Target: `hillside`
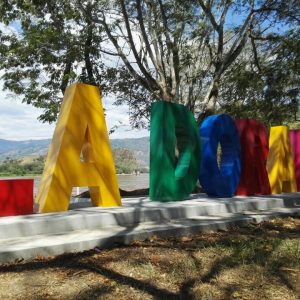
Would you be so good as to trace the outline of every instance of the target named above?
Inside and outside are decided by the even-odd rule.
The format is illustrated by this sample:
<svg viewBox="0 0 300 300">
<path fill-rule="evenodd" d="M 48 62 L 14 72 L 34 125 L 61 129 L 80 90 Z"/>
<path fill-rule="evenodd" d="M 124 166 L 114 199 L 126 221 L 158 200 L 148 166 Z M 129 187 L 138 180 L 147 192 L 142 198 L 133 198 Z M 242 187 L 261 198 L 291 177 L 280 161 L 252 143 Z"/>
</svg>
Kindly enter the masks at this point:
<svg viewBox="0 0 300 300">
<path fill-rule="evenodd" d="M 0 139 L 0 160 L 3 160 L 7 157 L 14 159 L 17 158 L 21 158 L 27 156 L 37 156 L 44 155 L 47 153 L 48 147 L 51 141 L 50 139 L 38 140 L 17 141 L 13 141 Z"/>
<path fill-rule="evenodd" d="M 38 140 L 16 141 L 12 141 L 8 140 L 0 139 L 0 161 L 4 160 L 8 157 L 12 159 L 23 158 L 28 157 L 36 157 L 46 155 L 48 150 L 49 145 L 51 141 L 50 139 Z M 137 159 L 139 162 L 140 166 L 149 166 L 149 137 L 142 137 L 144 138 L 128 139 L 112 139 L 110 140 L 112 148 L 123 148 L 133 150 Z"/>
</svg>

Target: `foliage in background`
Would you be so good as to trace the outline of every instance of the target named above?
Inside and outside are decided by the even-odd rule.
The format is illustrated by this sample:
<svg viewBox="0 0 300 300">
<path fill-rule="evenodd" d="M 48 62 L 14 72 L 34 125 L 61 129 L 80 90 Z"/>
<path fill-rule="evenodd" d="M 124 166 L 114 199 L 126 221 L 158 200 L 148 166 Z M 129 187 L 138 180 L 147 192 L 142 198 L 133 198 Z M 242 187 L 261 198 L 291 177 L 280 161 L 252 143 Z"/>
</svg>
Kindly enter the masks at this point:
<svg viewBox="0 0 300 300">
<path fill-rule="evenodd" d="M 22 159 L 14 159 L 7 157 L 4 161 L 0 162 L 0 176 L 13 176 L 36 175 L 41 175 L 44 169 L 45 156 L 40 156 L 35 158 L 29 157 L 25 157 Z M 113 153 L 115 164 L 116 170 L 118 174 L 130 174 L 142 172 L 146 172 L 149 170 L 144 166 L 142 166 L 136 158 L 134 151 L 129 149 L 123 148 L 114 148 Z"/>
<path fill-rule="evenodd" d="M 54 1 L 0 1 L 0 20 L 7 25 L 14 23 L 16 30 L 3 30 L 0 35 L 0 68 L 5 71 L 2 77 L 4 81 L 4 89 L 11 90 L 14 94 L 22 96 L 24 102 L 45 110 L 40 117 L 41 121 L 52 122 L 56 120 L 63 94 L 67 86 L 75 81 L 81 81 L 92 84 L 96 82 L 95 76 L 99 75 L 98 84 L 102 86 L 102 65 L 97 48 L 100 38 L 95 29 L 78 11 L 71 1 L 58 2 Z"/>
<path fill-rule="evenodd" d="M 34 175 L 38 175 L 42 174 L 44 167 L 44 163 L 45 157 L 41 156 L 36 158 L 29 162 L 25 162 L 20 159 L 12 159 L 8 158 L 1 163 L 0 164 L 0 176 L 15 176 Z"/>
<path fill-rule="evenodd" d="M 134 152 L 128 149 L 122 148 L 116 148 L 114 149 L 113 150 L 113 154 L 115 163 L 116 171 L 119 174 L 125 173 L 126 174 L 131 174 L 139 171 L 139 165 L 134 154 Z"/>
<path fill-rule="evenodd" d="M 129 104 L 131 125 L 135 127 L 144 127 L 148 125 L 151 102 L 158 99 L 183 103 L 198 116 L 205 110 L 230 113 L 235 117 L 254 117 L 272 124 L 290 121 L 294 117 L 299 97 L 299 51 L 300 2 L 296 0 L 285 1 L 281 0 L 185 0 L 140 0 L 128 1 L 122 0 L 52 1 L 30 0 L 26 1 L 10 0 L 0 0 L 0 21 L 9 26 L 0 30 L 0 68 L 3 72 L 4 88 L 23 97 L 23 102 L 45 109 L 40 120 L 51 122 L 56 119 L 64 90 L 69 83 L 79 81 L 100 86 L 103 93 L 116 96 L 116 105 Z M 9 29 L 13 24 L 16 30 Z"/>
<path fill-rule="evenodd" d="M 288 125 L 290 129 L 299 129 L 300 127 L 300 122 L 298 121 L 294 122 L 291 122 L 286 125 Z"/>
<path fill-rule="evenodd" d="M 262 121 L 268 125 L 296 124 L 294 120 L 300 120 L 299 116 L 300 90 L 300 28 L 289 30 L 283 38 L 276 35 L 271 35 L 267 41 L 255 41 L 255 48 L 257 52 L 256 61 L 251 62 L 247 58 L 247 54 L 242 55 L 235 63 L 231 72 L 226 73 L 225 83 L 220 90 L 220 111 L 228 112 L 231 116 L 239 118 L 254 118 Z"/>
</svg>

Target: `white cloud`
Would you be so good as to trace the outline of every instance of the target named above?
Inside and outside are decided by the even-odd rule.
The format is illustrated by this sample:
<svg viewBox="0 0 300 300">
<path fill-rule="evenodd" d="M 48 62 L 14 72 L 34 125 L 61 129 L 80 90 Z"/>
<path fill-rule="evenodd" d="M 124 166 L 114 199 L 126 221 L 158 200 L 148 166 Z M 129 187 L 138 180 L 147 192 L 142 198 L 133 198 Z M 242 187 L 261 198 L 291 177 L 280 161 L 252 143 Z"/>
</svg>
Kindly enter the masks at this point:
<svg viewBox="0 0 300 300">
<path fill-rule="evenodd" d="M 105 109 L 107 128 L 110 129 L 116 125 L 120 125 L 113 134 L 110 135 L 110 138 L 137 138 L 147 136 L 149 136 L 149 131 L 145 129 L 140 130 L 132 129 L 129 123 L 129 109 L 127 105 L 118 106 L 112 105 L 115 100 L 113 96 L 107 96 L 102 98 L 103 106 Z"/>
<path fill-rule="evenodd" d="M 39 139 L 49 138 L 53 135 L 54 125 L 43 123 L 37 120 L 38 116 L 41 114 L 41 110 L 39 110 L 31 106 L 21 103 L 21 101 L 17 99 L 11 99 L 7 98 L 4 92 L 0 92 L 0 138 L 3 139 L 16 140 Z"/>
<path fill-rule="evenodd" d="M 52 138 L 53 132 L 56 124 L 41 123 L 37 118 L 43 111 L 26 104 L 20 102 L 22 100 L 17 97 L 13 99 L 7 96 L 7 93 L 0 91 L 0 139 L 19 140 Z M 114 98 L 108 97 L 103 99 L 103 104 L 106 110 L 106 120 L 108 129 L 109 129 L 116 125 L 121 125 L 109 138 L 136 138 L 149 135 L 148 130 L 132 130 L 129 124 L 128 107 L 124 105 L 119 107 L 112 105 Z M 0 81 L 0 89 L 3 87 Z"/>
<path fill-rule="evenodd" d="M 18 32 L 15 25 L 18 23 L 15 23 L 11 26 L 7 26 L 4 24 L 0 22 L 0 29 L 3 33 L 8 35 L 11 34 L 17 34 Z"/>
</svg>

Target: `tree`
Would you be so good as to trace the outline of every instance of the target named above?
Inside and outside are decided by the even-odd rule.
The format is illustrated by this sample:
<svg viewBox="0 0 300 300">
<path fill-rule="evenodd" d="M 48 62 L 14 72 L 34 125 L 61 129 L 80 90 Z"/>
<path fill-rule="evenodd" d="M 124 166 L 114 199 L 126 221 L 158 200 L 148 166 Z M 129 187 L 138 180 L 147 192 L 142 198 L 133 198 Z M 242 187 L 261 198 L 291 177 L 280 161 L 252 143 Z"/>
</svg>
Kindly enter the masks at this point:
<svg viewBox="0 0 300 300">
<path fill-rule="evenodd" d="M 135 156 L 134 152 L 128 149 L 122 148 L 117 148 L 113 149 L 113 154 L 115 162 L 116 168 L 117 173 L 122 174 L 120 173 L 131 174 L 135 172 L 138 171 L 139 167 L 138 163 Z"/>
<path fill-rule="evenodd" d="M 28 161 L 28 157 L 25 162 L 21 159 L 13 159 L 7 158 L 2 162 L 0 162 L 0 175 L 8 176 L 15 175 L 13 176 L 36 175 L 41 175 L 43 171 L 44 167 L 44 163 L 45 157 L 41 156 L 40 157 L 34 158 Z"/>
<path fill-rule="evenodd" d="M 63 94 L 67 86 L 74 81 L 81 81 L 92 84 L 101 83 L 103 65 L 99 60 L 99 53 L 97 46 L 101 37 L 96 33 L 96 29 L 77 9 L 72 1 L 61 2 L 55 1 L 0 1 L 0 19 L 7 25 L 14 21 L 20 27 L 19 31 L 0 32 L 0 68 L 5 71 L 2 77 L 4 81 L 4 88 L 22 96 L 24 102 L 44 109 L 44 113 L 40 116 L 40 120 L 51 122 L 56 120 Z"/>
<path fill-rule="evenodd" d="M 289 123 L 294 121 L 299 109 L 300 93 L 300 26 L 300 18 L 297 18 L 297 13 L 300 17 L 299 10 L 294 14 L 295 7 L 289 5 L 278 8 L 277 17 L 281 20 L 284 18 L 290 22 L 288 29 L 283 32 L 270 31 L 265 34 L 251 30 L 250 38 L 244 52 L 239 59 L 236 60 L 231 71 L 225 74 L 225 83 L 220 92 L 220 106 L 222 110 L 228 112 L 235 117 L 251 117 L 262 120 L 269 125 L 279 125 L 283 123 Z M 271 22 L 268 26 L 275 26 L 275 22 Z"/>
<path fill-rule="evenodd" d="M 255 65 L 254 72 L 259 72 L 259 62 L 263 49 L 275 43 L 271 36 L 276 34 L 279 39 L 283 40 L 291 26 L 299 26 L 299 1 L 251 0 L 185 0 L 125 0 L 103 1 L 89 0 L 85 1 L 73 0 L 63 4 L 53 0 L 39 1 L 0 1 L 1 7 L 0 20 L 7 23 L 17 20 L 21 21 L 22 31 L 19 36 L 1 34 L 2 43 L 0 68 L 4 70 L 5 88 L 24 96 L 24 101 L 45 109 L 42 120 L 51 121 L 56 117 L 61 97 L 59 90 L 63 92 L 66 85 L 75 80 L 99 85 L 104 93 L 114 93 L 117 97 L 116 104 L 128 103 L 132 126 L 146 126 L 152 101 L 159 100 L 182 103 L 198 114 L 205 110 L 217 111 L 233 103 L 219 96 L 221 92 L 235 85 L 227 85 L 227 80 L 233 79 L 242 54 L 249 63 Z M 265 54 L 261 59 L 266 62 L 272 59 L 271 52 Z M 285 25 L 278 33 L 274 28 L 278 25 Z M 256 84 L 255 89 L 265 88 L 264 85 Z M 45 82 L 37 83 L 46 76 Z M 266 78 L 263 73 L 260 78 Z M 256 91 L 261 94 L 261 90 Z"/>
<path fill-rule="evenodd" d="M 253 32 L 259 33 L 262 38 L 265 31 L 269 32 L 274 24 L 291 22 L 294 16 L 290 5 L 276 1 L 173 1 L 144 1 L 140 0 L 132 1 L 119 0 L 114 2 L 113 10 L 109 7 L 100 7 L 92 16 L 93 21 L 102 25 L 117 54 L 123 61 L 124 65 L 133 78 L 156 99 L 183 103 L 194 110 L 196 103 L 200 104 L 200 110 L 207 109 L 215 110 L 222 77 L 231 67 L 243 51 Z M 234 25 L 230 25 L 232 15 L 240 14 L 239 20 Z M 127 54 L 122 48 L 129 49 L 132 53 L 130 62 Z M 85 12 L 84 5 L 79 2 L 80 9 Z M 202 90 L 206 90 L 204 95 Z"/>
<path fill-rule="evenodd" d="M 108 59 L 100 57 L 107 52 L 105 46 L 99 46 L 103 38 L 101 27 L 92 22 L 89 16 L 93 7 L 87 4 L 85 12 L 89 17 L 85 17 L 77 8 L 75 1 L 62 2 L 50 1 L 0 1 L 0 20 L 7 25 L 16 24 L 19 30 L 0 30 L 0 67 L 3 71 L 4 89 L 11 91 L 15 95 L 21 96 L 25 103 L 44 109 L 44 113 L 39 118 L 44 122 L 52 122 L 56 120 L 59 110 L 63 94 L 67 85 L 77 81 L 92 84 L 98 85 L 104 94 L 113 91 L 117 98 L 116 104 L 121 104 L 124 94 L 130 106 L 132 125 L 137 127 L 144 126 L 149 119 L 149 97 L 129 75 L 126 69 L 113 63 L 113 67 L 102 62 Z M 137 105 L 134 99 L 144 99 L 144 105 Z M 135 122 L 136 118 L 140 122 Z"/>
</svg>

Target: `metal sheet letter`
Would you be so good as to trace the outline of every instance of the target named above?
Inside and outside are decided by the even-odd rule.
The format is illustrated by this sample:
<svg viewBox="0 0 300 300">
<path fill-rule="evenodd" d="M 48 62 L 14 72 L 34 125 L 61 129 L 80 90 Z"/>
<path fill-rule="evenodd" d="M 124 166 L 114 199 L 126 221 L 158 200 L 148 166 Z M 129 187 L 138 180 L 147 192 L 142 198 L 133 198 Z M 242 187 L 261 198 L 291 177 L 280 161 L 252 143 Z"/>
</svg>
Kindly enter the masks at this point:
<svg viewBox="0 0 300 300">
<path fill-rule="evenodd" d="M 45 167 L 37 197 L 40 212 L 50 212 L 65 211 L 68 209 L 72 188 L 78 186 L 88 186 L 90 191 L 92 202 L 94 206 L 114 206 L 121 205 L 121 201 L 118 186 L 113 159 L 108 136 L 101 100 L 99 89 L 94 86 L 83 84 L 73 84 L 66 89 L 63 102 L 51 145 L 50 146 Z M 83 155 L 83 161 L 80 160 L 81 151 Z"/>
<path fill-rule="evenodd" d="M 204 190 L 209 196 L 222 197 L 232 197 L 236 191 L 240 179 L 241 167 L 240 141 L 237 129 L 233 120 L 229 115 L 222 114 L 207 117 L 203 122 L 199 130 L 201 140 L 202 152 L 202 156 L 199 180 Z M 217 153 L 219 143 L 220 143 L 222 151 L 220 167 L 218 166 Z"/>
<path fill-rule="evenodd" d="M 272 194 L 279 194 L 283 192 L 297 192 L 295 174 L 290 142 L 289 135 L 289 130 L 287 126 L 274 126 L 276 127 L 271 127 L 269 139 L 269 153 L 267 163 L 267 169 L 271 188 Z"/>
<path fill-rule="evenodd" d="M 268 135 L 267 130 L 263 123 L 250 119 L 241 119 L 235 121 L 240 136 L 242 165 L 240 182 L 239 183 L 236 194 L 239 195 L 248 195 L 262 194 L 266 195 L 271 194 L 270 185 L 266 168 L 266 162 L 269 150 L 268 143 Z"/>
<path fill-rule="evenodd" d="M 150 153 L 150 199 L 157 201 L 177 201 L 185 199 L 192 192 L 196 185 L 200 163 L 200 141 L 198 133 L 196 121 L 192 113 L 183 105 L 165 102 L 160 101 L 152 104 L 151 111 Z"/>
</svg>

